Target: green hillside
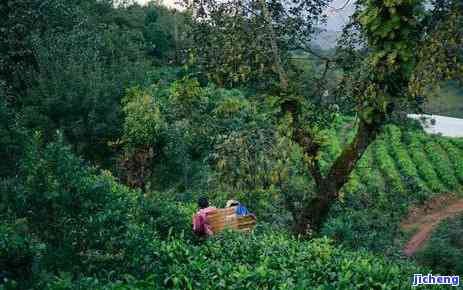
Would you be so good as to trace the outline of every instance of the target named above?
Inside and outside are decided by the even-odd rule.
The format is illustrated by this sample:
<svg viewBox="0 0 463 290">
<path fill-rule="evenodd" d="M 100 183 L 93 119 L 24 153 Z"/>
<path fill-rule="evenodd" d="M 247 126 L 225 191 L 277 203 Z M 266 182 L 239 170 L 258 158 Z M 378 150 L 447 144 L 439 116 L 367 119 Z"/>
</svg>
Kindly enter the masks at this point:
<svg viewBox="0 0 463 290">
<path fill-rule="evenodd" d="M 430 239 L 422 249 L 416 253 L 416 258 L 419 263 L 431 267 L 439 272 L 451 272 L 459 274 L 463 273 L 463 216 L 461 214 L 444 221 L 434 230 Z"/>
<path fill-rule="evenodd" d="M 425 107 L 425 111 L 428 113 L 458 118 L 463 118 L 463 88 L 456 82 L 449 82 L 443 84 L 440 89 L 433 93 L 428 96 L 428 102 Z"/>
<path fill-rule="evenodd" d="M 411 287 L 409 280 L 413 273 L 428 273 L 428 269 L 418 267 L 410 262 L 394 261 L 362 251 L 354 252 L 338 245 L 328 238 L 301 240 L 267 222 L 261 222 L 252 234 L 226 232 L 207 240 L 194 236 L 190 229 L 191 218 L 196 206 L 191 202 L 178 200 L 169 193 L 152 192 L 143 195 L 118 183 L 109 171 L 99 172 L 82 164 L 82 160 L 73 155 L 69 147 L 59 141 L 43 147 L 31 144 L 23 164 L 27 166 L 24 173 L 25 183 L 19 188 L 15 188 L 13 183 L 1 183 L 2 203 L 10 210 L 16 207 L 16 214 L 22 214 L 23 218 L 8 216 L 0 226 L 0 262 L 7 267 L 9 278 L 0 289 L 136 289 L 304 289 L 315 287 L 322 289 L 351 289 L 355 287 L 369 288 L 404 289 Z M 39 204 L 44 212 L 26 211 Z M 40 195 L 31 189 L 38 187 L 42 190 Z M 63 256 L 67 259 L 56 259 Z"/>
<path fill-rule="evenodd" d="M 0 290 L 30 290 L 229 289 L 297 290 L 314 289 L 411 289 L 416 274 L 463 275 L 463 220 L 455 215 L 463 210 L 463 140 L 428 135 L 413 121 L 400 120 L 404 112 L 424 111 L 463 118 L 461 81 L 463 68 L 463 2 L 459 0 L 438 1 L 430 7 L 425 0 L 354 1 L 321 1 L 292 0 L 228 1 L 216 0 L 184 1 L 182 10 L 168 8 L 157 1 L 108 0 L 0 0 Z M 321 32 L 320 27 L 350 7 L 356 11 L 341 32 Z M 427 206 L 442 203 L 446 202 L 434 221 Z M 419 222 L 405 217 L 422 209 Z M 441 221 L 431 238 L 429 232 Z M 440 289 L 436 284 L 422 288 Z"/>
<path fill-rule="evenodd" d="M 447 138 L 435 135 L 430 135 L 419 129 L 410 128 L 402 129 L 395 125 L 390 125 L 385 128 L 384 132 L 365 153 L 349 181 L 343 189 L 343 196 L 332 211 L 332 218 L 325 227 L 324 233 L 355 249 L 363 248 L 393 255 L 400 255 L 400 248 L 406 236 L 400 231 L 399 224 L 406 214 L 410 206 L 422 204 L 431 197 L 442 193 L 453 192 L 459 194 L 463 193 L 463 139 Z M 327 148 L 325 157 L 327 165 L 338 153 L 347 127 L 353 121 L 348 119 L 340 120 L 337 131 L 330 132 L 332 137 L 337 136 L 338 144 Z"/>
</svg>

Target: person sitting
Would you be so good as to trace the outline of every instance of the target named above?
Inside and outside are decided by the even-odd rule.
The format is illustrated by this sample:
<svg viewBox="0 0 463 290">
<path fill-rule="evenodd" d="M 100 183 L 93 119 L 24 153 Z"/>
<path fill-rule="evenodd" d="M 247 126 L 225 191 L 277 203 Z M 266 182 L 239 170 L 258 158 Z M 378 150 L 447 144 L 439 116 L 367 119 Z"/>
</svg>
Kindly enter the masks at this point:
<svg viewBox="0 0 463 290">
<path fill-rule="evenodd" d="M 235 214 L 238 216 L 250 216 L 256 219 L 256 218 L 255 214 L 251 213 L 246 207 L 236 200 L 228 200 L 226 204 L 226 207 L 232 207 L 236 206 Z"/>
<path fill-rule="evenodd" d="M 209 204 L 207 197 L 200 197 L 198 200 L 198 205 L 199 209 L 197 213 L 193 215 L 192 222 L 193 228 L 193 232 L 198 235 L 203 236 L 209 236 L 213 235 L 213 232 L 207 219 L 207 214 L 216 210 L 216 208 L 214 207 L 210 207 Z"/>
</svg>

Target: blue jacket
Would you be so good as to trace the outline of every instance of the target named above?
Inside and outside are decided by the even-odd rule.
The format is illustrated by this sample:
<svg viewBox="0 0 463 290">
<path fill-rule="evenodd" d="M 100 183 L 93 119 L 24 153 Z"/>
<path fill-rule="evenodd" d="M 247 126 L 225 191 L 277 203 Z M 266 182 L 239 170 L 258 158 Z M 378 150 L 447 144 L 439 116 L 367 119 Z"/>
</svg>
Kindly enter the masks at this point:
<svg viewBox="0 0 463 290">
<path fill-rule="evenodd" d="M 250 215 L 254 217 L 255 219 L 255 215 L 249 211 L 246 207 L 240 204 L 236 207 L 236 208 L 235 212 L 237 216 L 246 216 Z"/>
</svg>

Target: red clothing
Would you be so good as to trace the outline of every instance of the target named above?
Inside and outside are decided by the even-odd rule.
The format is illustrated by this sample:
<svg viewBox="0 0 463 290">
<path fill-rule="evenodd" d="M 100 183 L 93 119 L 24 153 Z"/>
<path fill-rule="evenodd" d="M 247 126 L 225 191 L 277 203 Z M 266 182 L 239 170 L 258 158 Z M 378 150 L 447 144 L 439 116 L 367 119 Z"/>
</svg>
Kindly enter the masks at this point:
<svg viewBox="0 0 463 290">
<path fill-rule="evenodd" d="M 214 207 L 209 207 L 207 208 L 201 209 L 194 215 L 192 220 L 193 226 L 193 231 L 198 234 L 204 234 L 210 237 L 213 233 L 207 219 L 207 213 L 209 213 L 214 211 L 217 209 Z"/>
</svg>

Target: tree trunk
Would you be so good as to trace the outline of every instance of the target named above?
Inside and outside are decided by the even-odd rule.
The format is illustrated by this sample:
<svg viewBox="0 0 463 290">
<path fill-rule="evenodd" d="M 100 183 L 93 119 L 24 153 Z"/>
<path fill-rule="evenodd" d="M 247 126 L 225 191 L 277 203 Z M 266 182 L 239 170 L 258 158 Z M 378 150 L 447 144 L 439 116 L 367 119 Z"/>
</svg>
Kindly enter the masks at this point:
<svg viewBox="0 0 463 290">
<path fill-rule="evenodd" d="M 319 232 L 325 220 L 331 206 L 334 200 L 329 200 L 327 196 L 323 194 L 318 193 L 317 196 L 310 200 L 304 208 L 296 217 L 294 224 L 293 229 L 295 233 L 304 237 L 310 235 L 315 232 Z"/>
<path fill-rule="evenodd" d="M 368 123 L 362 120 L 360 122 L 357 134 L 352 143 L 345 147 L 342 153 L 335 161 L 331 167 L 329 172 L 326 176 L 322 176 L 320 170 L 317 160 L 312 161 L 308 166 L 317 186 L 316 196 L 304 204 L 302 211 L 293 215 L 296 217 L 294 227 L 294 231 L 298 234 L 306 235 L 313 231 L 318 232 L 325 221 L 331 206 L 337 198 L 340 190 L 344 184 L 348 182 L 349 176 L 354 169 L 357 162 L 361 157 L 367 148 L 375 139 L 381 127 L 382 122 L 384 119 L 384 114 L 378 113 L 376 122 Z M 266 4 L 266 0 L 259 0 L 265 22 L 266 28 L 268 34 L 275 67 L 275 71 L 278 75 L 280 84 L 280 88 L 283 93 L 288 92 L 288 77 L 282 63 L 278 48 L 276 35 L 272 23 L 272 19 Z M 305 136 L 301 126 L 298 120 L 298 104 L 293 101 L 287 101 L 282 104 L 282 111 L 291 114 L 293 118 L 295 132 L 294 136 L 295 142 L 299 144 L 307 155 L 313 157 L 317 156 L 320 146 L 311 139 L 310 136 Z M 325 70 L 322 76 L 321 80 L 325 77 L 328 70 L 330 61 L 327 59 Z"/>
<path fill-rule="evenodd" d="M 348 181 L 350 175 L 354 169 L 356 164 L 368 147 L 376 138 L 382 127 L 383 114 L 378 117 L 378 121 L 370 124 L 361 119 L 357 133 L 353 141 L 346 147 L 338 158 L 334 162 L 327 175 L 321 178 L 315 178 L 321 176 L 318 167 L 312 168 L 311 172 L 315 179 L 317 186 L 317 191 L 315 196 L 305 205 L 295 221 L 294 228 L 295 233 L 305 236 L 313 232 L 318 232 L 321 228 L 326 220 L 329 211 L 333 203 L 337 200 L 340 190 Z"/>
</svg>

